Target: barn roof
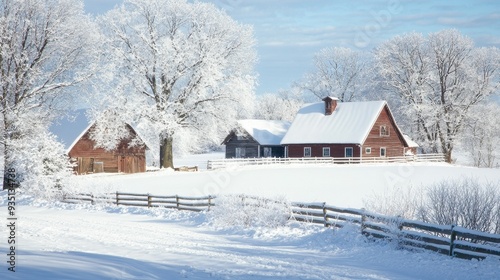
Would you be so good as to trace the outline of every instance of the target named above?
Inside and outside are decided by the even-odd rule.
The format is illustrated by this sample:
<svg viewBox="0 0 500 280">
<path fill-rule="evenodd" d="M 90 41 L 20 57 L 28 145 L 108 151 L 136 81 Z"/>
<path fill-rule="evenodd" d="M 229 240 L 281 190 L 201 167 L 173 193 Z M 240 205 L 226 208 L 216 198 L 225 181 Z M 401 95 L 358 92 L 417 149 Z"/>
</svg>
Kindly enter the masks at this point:
<svg viewBox="0 0 500 280">
<path fill-rule="evenodd" d="M 95 123 L 93 122 L 91 122 L 74 140 L 71 145 L 67 148 L 66 153 L 67 155 L 71 151 L 76 144 L 87 132 Z"/>
<path fill-rule="evenodd" d="M 68 155 L 73 148 L 78 142 L 89 130 L 89 129 L 95 125 L 95 121 L 93 122 L 92 122 L 81 132 L 79 136 L 75 138 L 75 139 L 69 147 L 67 148 L 66 153 Z M 126 124 L 132 131 L 146 147 L 146 149 L 149 149 L 148 145 L 147 145 L 139 135 L 135 129 L 130 124 L 126 123 Z"/>
<path fill-rule="evenodd" d="M 286 133 L 290 125 L 290 121 L 272 120 L 266 120 L 246 119 L 244 120 L 239 120 L 238 123 L 239 128 L 244 130 L 249 135 L 257 142 L 261 145 L 279 145 L 283 137 Z"/>
<path fill-rule="evenodd" d="M 323 144 L 327 143 L 346 144 L 363 144 L 374 124 L 381 112 L 388 104 L 384 101 L 368 101 L 366 102 L 339 102 L 335 110 L 331 115 L 325 115 L 325 103 L 323 102 L 308 104 L 302 107 L 297 114 L 288 131 L 282 140 L 280 144 Z"/>
</svg>

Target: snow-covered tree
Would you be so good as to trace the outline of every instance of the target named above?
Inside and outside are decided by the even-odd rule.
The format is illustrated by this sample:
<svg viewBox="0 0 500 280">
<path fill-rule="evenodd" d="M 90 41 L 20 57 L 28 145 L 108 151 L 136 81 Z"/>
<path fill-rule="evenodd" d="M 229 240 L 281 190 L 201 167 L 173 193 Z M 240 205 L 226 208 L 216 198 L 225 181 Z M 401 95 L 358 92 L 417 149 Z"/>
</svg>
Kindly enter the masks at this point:
<svg viewBox="0 0 500 280">
<path fill-rule="evenodd" d="M 266 94 L 257 97 L 256 103 L 255 116 L 257 119 L 274 120 L 281 120 L 292 121 L 298 111 L 304 103 L 300 90 L 301 89 L 295 88 L 290 89 L 292 90 L 279 90 L 277 94 Z"/>
<path fill-rule="evenodd" d="M 9 149 L 9 167 L 15 169 L 16 179 L 21 183 L 22 189 L 38 198 L 42 198 L 49 199 L 60 194 L 61 189 L 65 184 L 72 171 L 71 165 L 68 158 L 65 154 L 64 146 L 58 141 L 55 136 L 48 131 L 46 120 L 39 117 L 41 114 L 35 110 L 33 110 L 25 114 L 16 117 L 12 125 L 16 127 L 16 136 L 6 139 L 7 145 Z"/>
<path fill-rule="evenodd" d="M 1 132 L 0 141 L 4 155 L 4 170 L 16 168 L 15 163 L 22 161 L 19 157 L 27 143 L 52 146 L 47 149 L 40 148 L 40 151 L 53 149 L 53 136 L 47 133 L 47 128 L 55 113 L 66 106 L 70 96 L 76 96 L 75 86 L 82 86 L 95 72 L 96 66 L 95 59 L 98 55 L 98 30 L 89 18 L 83 13 L 83 1 L 65 0 L 0 0 L 0 106 Z M 41 154 L 31 154 L 28 159 L 35 163 L 34 157 Z M 33 166 L 24 172 L 36 173 Z M 36 122 L 37 130 L 29 129 Z M 83 94 L 84 90 L 80 87 L 78 94 Z M 17 174 L 22 177 L 27 174 Z M 53 156 L 59 153 L 53 152 Z"/>
<path fill-rule="evenodd" d="M 220 142 L 218 132 L 227 128 L 238 115 L 246 115 L 245 109 L 253 107 L 253 91 L 255 80 L 253 69 L 256 60 L 255 43 L 252 28 L 236 22 L 225 13 L 211 4 L 197 2 L 189 3 L 184 0 L 129 0 L 119 7 L 107 13 L 101 20 L 102 27 L 109 40 L 109 68 L 121 85 L 118 90 L 114 90 L 111 94 L 125 95 L 128 101 L 134 105 L 134 110 L 125 113 L 135 115 L 136 121 L 146 122 L 159 138 L 161 167 L 173 167 L 173 142 L 190 146 L 196 145 L 204 138 L 215 138 Z"/>
<path fill-rule="evenodd" d="M 369 82 L 369 64 L 367 58 L 361 53 L 347 48 L 333 47 L 320 50 L 314 57 L 314 68 L 312 72 L 305 75 L 303 84 L 301 82 L 301 87 L 310 92 L 321 99 L 327 96 L 334 96 L 345 102 L 352 101 L 360 98 L 361 93 Z"/>
<path fill-rule="evenodd" d="M 406 130 L 429 152 L 445 152 L 448 163 L 452 161 L 451 155 L 466 119 L 470 116 L 471 108 L 487 98 L 498 90 L 499 85 L 500 51 L 496 48 L 475 48 L 471 39 L 452 29 L 433 33 L 426 37 L 421 34 L 411 33 L 396 37 L 386 42 L 376 49 L 375 56 L 378 66 L 378 73 L 382 81 L 382 86 L 394 96 L 400 100 L 399 112 L 403 112 L 412 123 L 407 124 Z"/>
<path fill-rule="evenodd" d="M 468 153 L 472 164 L 477 167 L 486 167 L 491 168 L 500 166 L 500 152 L 498 148 L 500 145 L 500 105 L 494 101 L 488 104 L 482 104 L 477 106 L 471 110 L 471 116 L 467 121 L 461 136 L 461 148 Z"/>
</svg>

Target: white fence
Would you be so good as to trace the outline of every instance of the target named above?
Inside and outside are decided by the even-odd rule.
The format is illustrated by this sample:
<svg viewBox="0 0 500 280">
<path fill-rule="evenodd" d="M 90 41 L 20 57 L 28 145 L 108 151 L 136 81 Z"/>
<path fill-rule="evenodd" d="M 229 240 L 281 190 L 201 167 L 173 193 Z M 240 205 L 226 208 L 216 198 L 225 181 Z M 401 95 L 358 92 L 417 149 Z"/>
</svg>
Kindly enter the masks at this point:
<svg viewBox="0 0 500 280">
<path fill-rule="evenodd" d="M 396 157 L 345 157 L 341 158 L 325 157 L 294 158 L 237 158 L 213 160 L 209 160 L 207 164 L 207 169 L 216 169 L 237 166 L 255 165 L 288 164 L 348 164 L 371 163 L 395 163 L 418 162 L 444 162 L 445 158 L 444 154 L 421 154 L 417 155 Z"/>
</svg>

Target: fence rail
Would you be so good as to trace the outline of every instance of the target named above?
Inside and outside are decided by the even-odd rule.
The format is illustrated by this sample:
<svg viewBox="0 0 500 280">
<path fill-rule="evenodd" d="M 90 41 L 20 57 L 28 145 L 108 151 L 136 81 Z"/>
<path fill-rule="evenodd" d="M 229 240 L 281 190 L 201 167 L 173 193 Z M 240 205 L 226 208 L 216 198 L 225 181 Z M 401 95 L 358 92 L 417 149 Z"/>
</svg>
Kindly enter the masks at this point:
<svg viewBox="0 0 500 280">
<path fill-rule="evenodd" d="M 418 162 L 445 162 L 445 154 L 419 154 L 417 155 L 394 157 L 343 157 L 339 158 L 327 157 L 293 158 L 235 158 L 225 159 L 209 160 L 207 163 L 207 169 L 215 169 L 224 168 L 232 166 L 261 165 L 282 164 L 282 165 L 293 164 L 348 164 L 371 163 L 395 163 Z"/>
<path fill-rule="evenodd" d="M 355 209 L 348 209 L 335 207 L 324 204 L 312 203 L 292 203 L 292 219 L 302 222 L 308 222 L 317 224 L 321 224 L 327 227 L 342 227 L 347 223 L 355 224 L 359 225 L 362 234 L 373 238 L 388 239 L 397 241 L 400 247 L 416 249 L 417 248 L 429 250 L 455 257 L 470 259 L 483 259 L 489 256 L 500 257 L 500 235 L 481 232 L 452 225 L 438 225 L 372 213 L 363 210 Z"/>
<path fill-rule="evenodd" d="M 211 196 L 203 197 L 187 197 L 175 195 L 171 196 L 160 196 L 147 194 L 123 193 L 118 192 L 101 195 L 81 194 L 64 195 L 63 202 L 70 203 L 89 202 L 92 204 L 105 204 L 105 203 L 118 205 L 146 207 L 161 207 L 182 210 L 196 211 L 198 212 L 206 210 L 210 210 L 210 207 L 214 206 L 213 199 L 215 198 Z"/>
<path fill-rule="evenodd" d="M 348 224 L 358 225 L 361 233 L 371 238 L 387 239 L 396 241 L 401 248 L 420 249 L 430 250 L 451 256 L 469 259 L 483 259 L 487 257 L 495 257 L 500 258 L 500 234 L 486 233 L 452 225 L 438 225 L 368 212 L 363 209 L 341 208 L 321 203 L 300 203 L 296 202 L 291 204 L 291 213 L 290 220 L 323 225 L 323 226 L 341 228 Z M 160 196 L 147 194 L 123 193 L 118 192 L 101 195 L 83 194 L 64 195 L 63 202 L 74 203 L 86 202 L 94 204 L 105 203 L 128 206 L 151 207 L 160 207 L 198 212 L 208 210 L 215 206 L 215 196 L 195 197 L 188 197 L 175 195 L 169 196 Z M 261 202 L 270 203 L 284 203 L 279 201 L 249 196 L 240 196 L 243 204 L 257 199 L 256 208 Z"/>
</svg>

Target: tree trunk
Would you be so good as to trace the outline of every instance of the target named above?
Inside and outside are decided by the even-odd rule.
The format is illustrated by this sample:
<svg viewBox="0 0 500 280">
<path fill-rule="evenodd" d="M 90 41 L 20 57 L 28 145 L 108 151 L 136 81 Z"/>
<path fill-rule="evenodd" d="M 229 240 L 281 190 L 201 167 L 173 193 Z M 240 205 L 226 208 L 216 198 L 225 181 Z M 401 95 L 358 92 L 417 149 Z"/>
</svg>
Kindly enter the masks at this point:
<svg viewBox="0 0 500 280">
<path fill-rule="evenodd" d="M 167 136 L 163 138 L 160 138 L 160 167 L 163 168 L 174 168 L 173 161 L 173 154 L 172 149 L 173 137 L 171 136 Z"/>
<path fill-rule="evenodd" d="M 8 143 L 11 140 L 7 138 L 10 137 L 6 132 L 5 128 L 2 142 L 3 164 L 3 189 L 5 190 L 11 188 L 15 188 L 19 187 L 19 181 L 17 177 L 16 171 L 12 164 L 10 147 Z"/>
<path fill-rule="evenodd" d="M 4 139 L 3 150 L 2 152 L 4 157 L 3 160 L 4 171 L 3 174 L 3 190 L 7 189 L 9 188 L 9 184 L 8 177 L 9 176 L 7 171 L 8 171 L 10 167 L 8 166 L 7 153 L 7 147 Z"/>
<path fill-rule="evenodd" d="M 7 139 L 8 135 L 7 130 L 7 124 L 6 115 L 4 112 L 3 117 L 2 126 L 2 139 L 1 144 L 2 144 L 3 162 L 3 169 L 4 167 L 3 174 L 3 190 L 8 189 L 9 185 L 8 178 L 8 174 L 7 170 L 10 168 L 9 163 L 8 148 L 7 144 L 8 140 Z M 5 108 L 5 105 L 2 107 Z"/>
<path fill-rule="evenodd" d="M 445 161 L 448 163 L 452 163 L 452 149 L 447 149 L 445 152 Z"/>
</svg>

